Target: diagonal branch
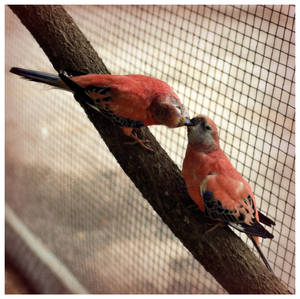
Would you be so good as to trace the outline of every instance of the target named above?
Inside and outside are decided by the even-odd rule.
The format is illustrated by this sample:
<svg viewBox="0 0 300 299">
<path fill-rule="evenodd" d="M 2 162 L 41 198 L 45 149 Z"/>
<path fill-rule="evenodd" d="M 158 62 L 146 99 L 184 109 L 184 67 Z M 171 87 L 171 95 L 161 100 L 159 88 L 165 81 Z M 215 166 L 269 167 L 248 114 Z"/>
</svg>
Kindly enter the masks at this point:
<svg viewBox="0 0 300 299">
<path fill-rule="evenodd" d="M 122 168 L 125 172 L 163 220 L 184 245 L 204 267 L 230 293 L 289 293 L 288 289 L 271 273 L 249 249 L 240 238 L 235 235 L 229 228 L 219 229 L 207 234 L 208 225 L 198 210 L 187 208 L 193 203 L 187 193 L 184 182 L 179 169 L 157 142 L 147 128 L 141 129 L 138 134 L 141 138 L 150 140 L 154 153 L 145 150 L 138 146 L 123 145 L 127 138 L 119 128 L 88 107 L 83 107 L 87 115 Z M 103 73 L 109 72 L 93 48 L 72 19 L 66 12 L 62 6 L 9 6 L 31 33 L 47 55 L 56 70 L 67 69 L 86 72 Z"/>
</svg>

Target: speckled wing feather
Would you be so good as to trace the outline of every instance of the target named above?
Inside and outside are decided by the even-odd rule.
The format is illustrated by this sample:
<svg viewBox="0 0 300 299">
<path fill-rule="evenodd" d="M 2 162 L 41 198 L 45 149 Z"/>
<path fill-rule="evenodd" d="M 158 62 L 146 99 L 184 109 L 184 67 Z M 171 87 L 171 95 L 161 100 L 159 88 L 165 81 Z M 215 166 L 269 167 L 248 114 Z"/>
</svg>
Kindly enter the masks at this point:
<svg viewBox="0 0 300 299">
<path fill-rule="evenodd" d="M 84 101 L 90 106 L 97 111 L 102 113 L 105 116 L 121 127 L 135 128 L 139 128 L 144 126 L 143 122 L 137 120 L 133 120 L 129 118 L 123 117 L 114 113 L 113 111 L 109 109 L 109 105 L 108 103 L 111 99 L 111 97 L 103 97 L 109 90 L 110 92 L 110 87 L 101 87 L 90 85 L 84 88 L 69 78 L 66 73 L 62 72 L 59 75 L 66 85 L 74 92 L 74 96 L 76 100 L 80 102 Z M 91 93 L 96 93 L 101 96 L 94 101 L 89 95 Z M 100 105 L 95 105 L 101 102 L 108 102 L 105 104 L 103 109 Z"/>
<path fill-rule="evenodd" d="M 256 219 L 256 209 L 253 200 L 249 194 L 246 196 L 237 198 L 239 193 L 234 190 L 231 193 L 224 191 L 222 197 L 222 186 L 218 185 L 217 175 L 210 175 L 202 182 L 200 189 L 205 208 L 204 214 L 213 220 L 220 221 L 225 224 L 228 224 L 238 230 L 251 235 L 266 238 L 273 238 L 273 235 L 266 230 Z M 231 178 L 227 178 L 228 182 L 228 186 L 232 186 L 238 188 L 242 188 L 239 182 Z"/>
<path fill-rule="evenodd" d="M 99 111 L 96 107 L 94 102 L 88 95 L 85 91 L 85 89 L 75 82 L 71 80 L 66 72 L 62 71 L 60 73 L 59 71 L 59 76 L 64 83 L 74 92 L 74 96 L 77 101 L 81 102 L 83 101 L 94 109 L 98 111 L 99 113 Z"/>
</svg>

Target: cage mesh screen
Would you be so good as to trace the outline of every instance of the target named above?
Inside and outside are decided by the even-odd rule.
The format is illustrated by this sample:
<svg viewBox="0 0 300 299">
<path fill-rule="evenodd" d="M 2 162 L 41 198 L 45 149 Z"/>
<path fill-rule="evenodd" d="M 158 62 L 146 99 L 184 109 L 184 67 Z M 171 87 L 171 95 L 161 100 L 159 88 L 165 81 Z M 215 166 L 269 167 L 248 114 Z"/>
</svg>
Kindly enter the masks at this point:
<svg viewBox="0 0 300 299">
<path fill-rule="evenodd" d="M 37 289 L 47 293 L 59 290 L 35 260 L 27 258 L 29 250 L 19 244 L 17 239 L 26 240 L 26 231 L 40 242 L 31 241 L 29 245 L 54 256 L 59 267 L 49 267 L 59 278 L 61 269 L 69 270 L 63 278 L 70 277 L 71 285 L 77 282 L 82 288 L 70 288 L 72 292 L 110 293 L 227 293 L 201 266 L 169 230 L 121 169 L 80 107 L 67 92 L 59 91 L 40 84 L 23 80 L 9 73 L 10 67 L 14 66 L 50 72 L 55 72 L 45 54 L 10 9 L 6 7 L 6 193 L 7 229 L 19 223 L 15 238 L 6 231 L 6 250 L 26 271 L 26 275 L 35 279 Z M 218 125 L 221 146 L 235 166 L 251 184 L 261 211 L 277 222 L 273 230 L 274 239 L 262 241 L 262 248 L 277 276 L 294 292 L 295 288 L 295 170 L 295 6 L 256 6 L 64 6 L 90 41 L 110 71 L 115 74 L 144 74 L 156 77 L 169 83 L 193 116 L 200 113 L 209 115 Z M 181 169 L 187 143 L 186 130 L 182 128 L 172 130 L 161 127 L 152 127 L 151 131 Z"/>
</svg>

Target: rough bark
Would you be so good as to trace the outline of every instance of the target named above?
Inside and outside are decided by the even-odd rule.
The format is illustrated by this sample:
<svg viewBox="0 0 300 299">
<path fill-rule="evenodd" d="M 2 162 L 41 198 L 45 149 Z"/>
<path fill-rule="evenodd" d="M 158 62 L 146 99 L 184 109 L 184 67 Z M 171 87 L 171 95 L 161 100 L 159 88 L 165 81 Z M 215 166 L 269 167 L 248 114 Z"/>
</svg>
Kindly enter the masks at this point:
<svg viewBox="0 0 300 299">
<path fill-rule="evenodd" d="M 248 294 L 285 294 L 289 292 L 286 286 L 281 283 L 279 279 L 267 270 L 265 266 L 249 249 L 245 243 L 228 228 L 221 228 L 209 233 L 204 233 L 210 226 L 193 204 L 187 193 L 183 179 L 180 171 L 147 128 L 139 130 L 138 135 L 143 138 L 151 140 L 150 146 L 154 149 L 154 153 L 145 150 L 139 146 L 123 145 L 128 139 L 119 128 L 87 107 L 83 107 L 87 115 L 122 168 L 142 194 L 182 243 L 204 267 L 229 293 Z M 30 6 L 26 5 L 16 6 L 9 6 L 34 37 L 49 58 L 56 70 L 67 69 L 88 72 L 107 73 L 108 71 L 104 64 L 83 34 L 62 6 Z"/>
</svg>

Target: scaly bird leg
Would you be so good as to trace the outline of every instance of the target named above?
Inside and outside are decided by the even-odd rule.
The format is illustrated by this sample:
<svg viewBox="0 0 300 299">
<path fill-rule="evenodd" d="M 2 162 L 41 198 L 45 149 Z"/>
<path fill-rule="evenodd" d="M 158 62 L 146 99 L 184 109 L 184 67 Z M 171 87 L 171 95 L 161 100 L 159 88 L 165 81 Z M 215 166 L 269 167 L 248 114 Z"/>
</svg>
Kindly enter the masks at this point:
<svg viewBox="0 0 300 299">
<path fill-rule="evenodd" d="M 143 140 L 139 138 L 135 132 L 132 132 L 130 136 L 128 136 L 134 139 L 134 141 L 129 142 L 125 142 L 123 143 L 132 145 L 136 144 L 139 144 L 144 148 L 152 152 L 155 152 L 151 148 L 145 145 L 145 143 L 147 143 L 151 141 L 149 140 Z"/>
<path fill-rule="evenodd" d="M 217 228 L 219 227 L 223 227 L 226 225 L 224 223 L 220 222 L 219 222 L 205 232 L 206 233 L 212 232 L 213 231 Z"/>
</svg>

